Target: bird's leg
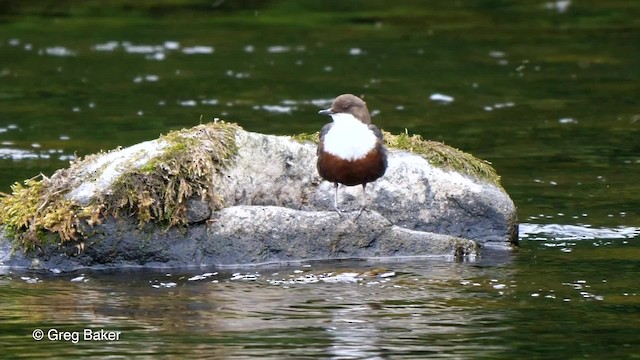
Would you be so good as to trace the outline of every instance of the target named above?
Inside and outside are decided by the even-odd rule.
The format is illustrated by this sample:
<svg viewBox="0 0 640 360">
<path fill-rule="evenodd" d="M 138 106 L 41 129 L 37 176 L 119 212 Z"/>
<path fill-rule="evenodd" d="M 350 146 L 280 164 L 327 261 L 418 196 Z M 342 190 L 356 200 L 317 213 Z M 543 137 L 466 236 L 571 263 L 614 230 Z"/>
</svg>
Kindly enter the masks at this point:
<svg viewBox="0 0 640 360">
<path fill-rule="evenodd" d="M 341 211 L 338 207 L 338 195 L 339 183 L 335 182 L 337 183 L 334 183 L 335 194 L 334 195 L 334 208 L 337 212 L 339 216 L 342 216 L 342 212 Z"/>
<path fill-rule="evenodd" d="M 361 207 L 358 212 L 356 216 L 356 220 L 358 218 L 365 209 L 366 205 L 366 183 L 363 183 L 362 186 L 363 186 L 362 199 Z"/>
</svg>

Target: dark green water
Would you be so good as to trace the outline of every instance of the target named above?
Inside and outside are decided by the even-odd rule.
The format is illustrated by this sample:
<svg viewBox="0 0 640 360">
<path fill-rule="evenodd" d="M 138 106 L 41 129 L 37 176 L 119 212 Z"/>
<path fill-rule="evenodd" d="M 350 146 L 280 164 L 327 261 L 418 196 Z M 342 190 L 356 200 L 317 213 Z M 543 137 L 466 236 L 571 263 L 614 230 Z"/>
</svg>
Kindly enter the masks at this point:
<svg viewBox="0 0 640 360">
<path fill-rule="evenodd" d="M 391 132 L 407 131 L 444 142 L 491 161 L 518 207 L 521 223 L 521 250 L 508 254 L 485 254 L 478 263 L 451 263 L 440 259 L 382 262 L 315 263 L 267 268 L 157 270 L 52 274 L 7 272 L 0 274 L 0 339 L 5 357 L 76 357 L 135 356 L 146 357 L 398 359 L 403 358 L 640 358 L 640 290 L 640 1 L 447 1 L 412 2 L 240 2 L 170 1 L 112 2 L 109 8 L 98 2 L 0 2 L 0 191 L 8 191 L 11 183 L 63 167 L 74 157 L 156 138 L 159 134 L 219 118 L 240 123 L 247 130 L 281 134 L 317 131 L 326 120 L 315 113 L 344 91 L 364 95 L 378 125 Z M 83 329 L 121 331 L 118 341 L 84 341 Z M 49 328 L 79 334 L 79 342 L 47 339 Z M 45 339 L 36 343 L 31 334 L 36 328 L 45 330 Z"/>
</svg>

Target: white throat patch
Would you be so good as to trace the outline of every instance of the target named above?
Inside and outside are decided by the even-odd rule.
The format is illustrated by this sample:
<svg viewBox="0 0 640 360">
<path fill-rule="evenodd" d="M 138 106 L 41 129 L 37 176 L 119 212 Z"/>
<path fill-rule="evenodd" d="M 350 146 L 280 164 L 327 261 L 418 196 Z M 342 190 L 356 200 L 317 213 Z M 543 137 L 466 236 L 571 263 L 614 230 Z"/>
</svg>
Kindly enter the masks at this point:
<svg viewBox="0 0 640 360">
<path fill-rule="evenodd" d="M 356 119 L 353 115 L 344 113 L 331 114 L 334 124 L 324 137 L 324 151 L 343 159 L 352 161 L 364 158 L 368 152 L 374 148 L 377 142 L 377 138 L 367 125 Z"/>
</svg>

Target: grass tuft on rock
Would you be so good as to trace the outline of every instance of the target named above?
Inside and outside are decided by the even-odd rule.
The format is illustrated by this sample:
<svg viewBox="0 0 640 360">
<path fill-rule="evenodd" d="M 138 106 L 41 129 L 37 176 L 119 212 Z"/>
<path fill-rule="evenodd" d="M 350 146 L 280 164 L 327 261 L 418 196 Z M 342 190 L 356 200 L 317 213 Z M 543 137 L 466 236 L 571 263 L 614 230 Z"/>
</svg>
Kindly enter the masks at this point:
<svg viewBox="0 0 640 360">
<path fill-rule="evenodd" d="M 116 217 L 124 213 L 137 216 L 141 226 L 149 222 L 165 223 L 170 226 L 186 224 L 187 203 L 190 198 L 196 197 L 203 201 L 208 201 L 212 210 L 218 210 L 223 207 L 222 198 L 217 195 L 215 189 L 216 176 L 220 168 L 226 166 L 236 152 L 235 133 L 239 126 L 231 123 L 218 122 L 213 124 L 200 125 L 190 129 L 174 131 L 160 137 L 160 141 L 165 141 L 170 144 L 164 151 L 162 155 L 155 158 L 143 167 L 126 173 L 117 182 L 111 194 L 102 197 L 99 202 L 105 205 L 108 211 Z"/>
<path fill-rule="evenodd" d="M 456 171 L 476 179 L 486 181 L 498 186 L 500 185 L 500 177 L 488 161 L 479 159 L 470 154 L 457 149 L 440 142 L 425 140 L 419 135 L 409 135 L 407 129 L 405 132 L 397 135 L 384 131 L 383 132 L 385 143 L 388 147 L 413 152 L 419 154 L 435 167 Z"/>
<path fill-rule="evenodd" d="M 16 183 L 11 186 L 12 194 L 0 193 L 0 222 L 5 228 L 9 235 L 14 236 L 14 248 L 19 247 L 27 251 L 32 250 L 42 245 L 45 240 L 45 232 L 56 233 L 61 243 L 79 239 L 78 225 L 82 219 L 92 219 L 94 211 L 94 206 L 82 207 L 71 201 L 64 198 L 64 193 L 57 182 L 41 174 L 40 176 L 25 180 L 23 184 Z"/>
<path fill-rule="evenodd" d="M 236 124 L 219 121 L 212 123 L 199 125 L 193 128 L 174 131 L 160 137 L 159 141 L 168 143 L 162 153 L 141 167 L 124 172 L 116 181 L 110 192 L 96 197 L 86 206 L 64 197 L 72 188 L 78 185 L 78 175 L 87 163 L 99 158 L 102 154 L 90 155 L 72 162 L 69 168 L 59 170 L 51 177 L 40 176 L 12 185 L 10 194 L 0 193 L 0 224 L 5 228 L 5 234 L 14 237 L 13 247 L 29 251 L 44 245 L 49 233 L 57 234 L 59 244 L 82 239 L 87 225 L 92 226 L 100 223 L 105 216 L 136 216 L 141 226 L 150 222 L 165 224 L 171 226 L 186 224 L 187 201 L 194 196 L 209 203 L 213 211 L 219 209 L 224 205 L 215 190 L 216 176 L 221 168 L 228 165 L 236 152 L 235 133 L 240 127 Z"/>
</svg>

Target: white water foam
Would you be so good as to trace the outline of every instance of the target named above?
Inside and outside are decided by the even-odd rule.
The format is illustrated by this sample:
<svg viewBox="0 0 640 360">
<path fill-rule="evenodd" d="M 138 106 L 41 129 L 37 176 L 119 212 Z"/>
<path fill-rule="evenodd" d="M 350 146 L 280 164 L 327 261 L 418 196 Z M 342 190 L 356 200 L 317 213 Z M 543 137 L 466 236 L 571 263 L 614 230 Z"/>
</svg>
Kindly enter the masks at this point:
<svg viewBox="0 0 640 360">
<path fill-rule="evenodd" d="M 558 240 L 562 241 L 571 240 L 615 239 L 629 239 L 640 235 L 640 227 L 626 227 L 622 226 L 613 228 L 593 228 L 588 225 L 574 225 L 552 224 L 539 224 L 523 223 L 519 225 L 519 235 L 520 239 L 531 240 Z"/>
</svg>

